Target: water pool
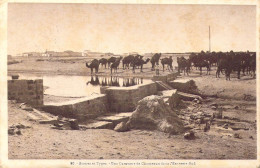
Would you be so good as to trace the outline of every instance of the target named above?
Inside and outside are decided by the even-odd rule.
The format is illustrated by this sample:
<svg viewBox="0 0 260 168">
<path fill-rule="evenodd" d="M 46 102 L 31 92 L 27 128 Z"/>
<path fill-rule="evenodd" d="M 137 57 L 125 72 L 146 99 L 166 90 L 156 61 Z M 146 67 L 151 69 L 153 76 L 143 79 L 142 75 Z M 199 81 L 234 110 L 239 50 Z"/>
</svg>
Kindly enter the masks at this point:
<svg viewBox="0 0 260 168">
<path fill-rule="evenodd" d="M 145 84 L 151 82 L 151 80 L 147 79 L 128 77 L 129 78 L 113 77 L 109 77 L 87 76 L 77 76 L 55 75 L 39 75 L 23 74 L 19 74 L 19 79 L 43 79 L 43 83 L 45 90 L 44 89 L 44 94 L 56 96 L 69 97 L 84 97 L 93 95 L 98 94 L 100 94 L 100 87 L 103 86 L 108 86 L 127 87 L 141 84 Z M 8 79 L 11 79 L 11 76 L 9 76 Z"/>
</svg>

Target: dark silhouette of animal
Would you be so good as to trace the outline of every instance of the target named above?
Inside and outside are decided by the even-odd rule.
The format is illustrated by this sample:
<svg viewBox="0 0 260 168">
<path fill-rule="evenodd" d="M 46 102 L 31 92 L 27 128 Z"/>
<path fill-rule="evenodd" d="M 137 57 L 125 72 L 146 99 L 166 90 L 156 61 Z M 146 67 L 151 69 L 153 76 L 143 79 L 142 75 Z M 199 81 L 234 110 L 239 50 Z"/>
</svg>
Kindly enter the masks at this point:
<svg viewBox="0 0 260 168">
<path fill-rule="evenodd" d="M 244 75 L 245 75 L 245 73 L 249 74 L 250 72 L 250 60 L 251 62 L 250 57 L 251 59 L 249 51 L 245 52 L 247 53 L 239 53 L 239 54 L 241 58 L 241 69 Z"/>
<path fill-rule="evenodd" d="M 252 73 L 253 78 L 256 78 L 255 72 L 256 70 L 256 53 L 253 53 L 253 54 L 250 59 L 250 70 Z"/>
<path fill-rule="evenodd" d="M 106 58 L 102 58 L 99 60 L 99 64 L 103 65 L 102 66 L 102 67 L 105 66 L 105 68 L 106 68 L 108 61 Z"/>
<path fill-rule="evenodd" d="M 114 73 L 115 71 L 116 73 L 119 66 L 120 62 L 122 58 L 121 56 L 118 58 L 116 58 L 115 62 L 111 64 L 110 69 L 111 69 L 111 73 L 112 75 L 112 71 L 114 68 Z"/>
<path fill-rule="evenodd" d="M 143 72 L 143 65 L 148 63 L 150 60 L 148 57 L 145 62 L 142 58 L 144 57 L 140 56 L 142 57 L 135 57 L 135 58 L 131 63 L 132 68 L 133 66 L 133 73 L 135 73 L 135 70 L 138 65 L 140 68 L 140 72 Z"/>
<path fill-rule="evenodd" d="M 168 57 L 161 59 L 161 63 L 163 67 L 163 73 L 164 71 L 164 65 L 167 65 L 168 70 L 171 71 L 172 70 L 173 72 L 172 61 L 173 63 L 172 56 L 169 57 L 171 58 L 166 58 Z"/>
<path fill-rule="evenodd" d="M 189 60 L 188 60 L 183 57 L 179 57 L 181 58 L 177 57 L 178 69 L 178 71 L 179 73 L 183 71 L 185 76 L 185 71 L 187 75 L 188 75 L 190 67 L 190 65 L 191 65 Z"/>
<path fill-rule="evenodd" d="M 113 64 L 115 62 L 117 58 L 115 57 L 111 57 L 107 60 L 108 68 L 109 68 L 112 62 Z"/>
<path fill-rule="evenodd" d="M 91 70 L 91 75 L 93 73 L 93 69 L 95 69 L 95 73 L 97 73 L 99 68 L 99 61 L 97 59 L 93 59 L 95 60 L 92 60 L 90 64 L 88 66 L 88 63 L 86 63 L 86 67 L 90 68 Z"/>
<path fill-rule="evenodd" d="M 128 68 L 129 70 L 129 66 L 130 64 L 134 59 L 135 58 L 134 55 L 130 55 L 125 57 L 124 57 L 122 61 L 123 66 L 123 70 L 124 69 Z"/>
<path fill-rule="evenodd" d="M 161 56 L 161 53 L 157 53 L 153 55 L 150 61 L 152 65 L 152 70 L 155 70 L 155 64 L 158 65 L 159 65 L 159 61 Z"/>
<path fill-rule="evenodd" d="M 221 56 L 219 61 L 216 73 L 216 77 L 219 77 L 221 71 L 224 70 L 225 72 L 226 80 L 230 80 L 230 76 L 232 71 L 237 71 L 237 78 L 240 79 L 240 73 L 242 66 L 242 59 L 241 54 L 236 54 L 232 51 L 229 51 L 231 52 L 224 54 L 226 55 Z"/>
<path fill-rule="evenodd" d="M 216 73 L 216 78 L 219 78 L 220 76 L 220 72 L 222 72 L 224 70 L 226 72 L 228 68 L 229 65 L 230 67 L 230 61 L 231 61 L 233 60 L 229 57 L 223 57 L 219 59 L 217 68 Z M 228 77 L 226 73 L 226 80 L 229 80 L 227 79 L 231 77 L 229 75 Z"/>
<path fill-rule="evenodd" d="M 205 67 L 207 68 L 207 74 L 210 74 L 210 63 L 208 61 L 204 60 L 203 60 L 199 62 L 197 62 L 196 66 L 199 67 L 200 73 L 201 76 L 202 74 L 202 68 Z"/>
</svg>

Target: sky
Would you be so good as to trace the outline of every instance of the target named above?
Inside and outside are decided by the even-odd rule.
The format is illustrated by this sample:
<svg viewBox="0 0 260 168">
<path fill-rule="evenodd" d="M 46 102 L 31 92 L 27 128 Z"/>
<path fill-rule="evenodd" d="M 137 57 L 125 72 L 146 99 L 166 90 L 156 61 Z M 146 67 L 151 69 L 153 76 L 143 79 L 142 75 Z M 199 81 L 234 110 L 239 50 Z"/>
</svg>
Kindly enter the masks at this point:
<svg viewBox="0 0 260 168">
<path fill-rule="evenodd" d="M 71 50 L 81 52 L 85 50 L 104 52 L 120 53 L 135 52 L 143 53 L 158 52 L 195 52 L 203 50 L 205 51 L 209 50 L 209 24 L 211 31 L 211 51 L 244 51 L 248 50 L 252 51 L 256 51 L 256 7 L 247 5 L 164 5 L 116 4 L 76 4 L 30 3 L 8 3 L 8 54 L 14 55 L 25 52 L 42 52 L 46 50 L 59 51 Z"/>
</svg>

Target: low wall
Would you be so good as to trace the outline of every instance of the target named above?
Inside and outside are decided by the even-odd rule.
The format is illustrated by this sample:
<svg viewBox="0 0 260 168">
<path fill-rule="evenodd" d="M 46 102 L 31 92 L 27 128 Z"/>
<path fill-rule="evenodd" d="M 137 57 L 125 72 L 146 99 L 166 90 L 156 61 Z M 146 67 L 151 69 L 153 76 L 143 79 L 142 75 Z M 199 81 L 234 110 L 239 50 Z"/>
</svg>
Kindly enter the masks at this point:
<svg viewBox="0 0 260 168">
<path fill-rule="evenodd" d="M 152 83 L 139 85 L 128 87 L 116 87 L 102 88 L 101 86 L 101 93 L 107 95 L 107 99 L 109 106 L 109 110 L 112 112 L 129 112 L 134 111 L 137 105 L 138 101 L 149 95 L 157 94 L 157 84 L 153 82 L 150 82 Z"/>
<path fill-rule="evenodd" d="M 177 79 L 178 73 L 179 72 L 173 72 L 167 75 L 157 75 L 153 76 L 152 80 L 155 81 L 163 81 L 161 82 L 167 83 L 176 79 Z"/>
<path fill-rule="evenodd" d="M 43 110 L 53 114 L 56 115 L 62 115 L 60 116 L 71 118 L 75 118 L 81 121 L 95 118 L 101 114 L 107 113 L 108 111 L 108 106 L 107 99 L 106 95 L 102 94 L 89 97 L 74 100 L 60 103 L 51 103 L 45 104 L 42 108 Z"/>
<path fill-rule="evenodd" d="M 39 80 L 8 80 L 8 100 L 17 100 L 17 102 L 21 102 L 26 103 L 32 106 L 42 106 L 43 104 L 43 80 L 41 79 L 37 79 Z"/>
</svg>

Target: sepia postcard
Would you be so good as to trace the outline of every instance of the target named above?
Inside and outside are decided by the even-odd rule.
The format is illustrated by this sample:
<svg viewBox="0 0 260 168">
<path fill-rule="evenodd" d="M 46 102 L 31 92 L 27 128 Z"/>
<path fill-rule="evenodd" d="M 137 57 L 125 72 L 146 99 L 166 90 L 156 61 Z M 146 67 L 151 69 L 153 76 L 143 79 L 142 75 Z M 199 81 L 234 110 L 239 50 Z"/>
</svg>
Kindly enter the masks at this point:
<svg viewBox="0 0 260 168">
<path fill-rule="evenodd" d="M 0 167 L 6 168 L 19 167 L 171 167 L 231 167 L 260 168 L 258 143 L 259 139 L 258 93 L 259 67 L 259 0 L 246 0 L 242 1 L 220 0 L 183 1 L 177 0 L 118 1 L 114 0 L 105 1 L 69 0 L 61 1 L 49 0 L 43 1 L 9 0 L 0 3 L 0 52 L 0 87 L 1 127 Z"/>
</svg>

